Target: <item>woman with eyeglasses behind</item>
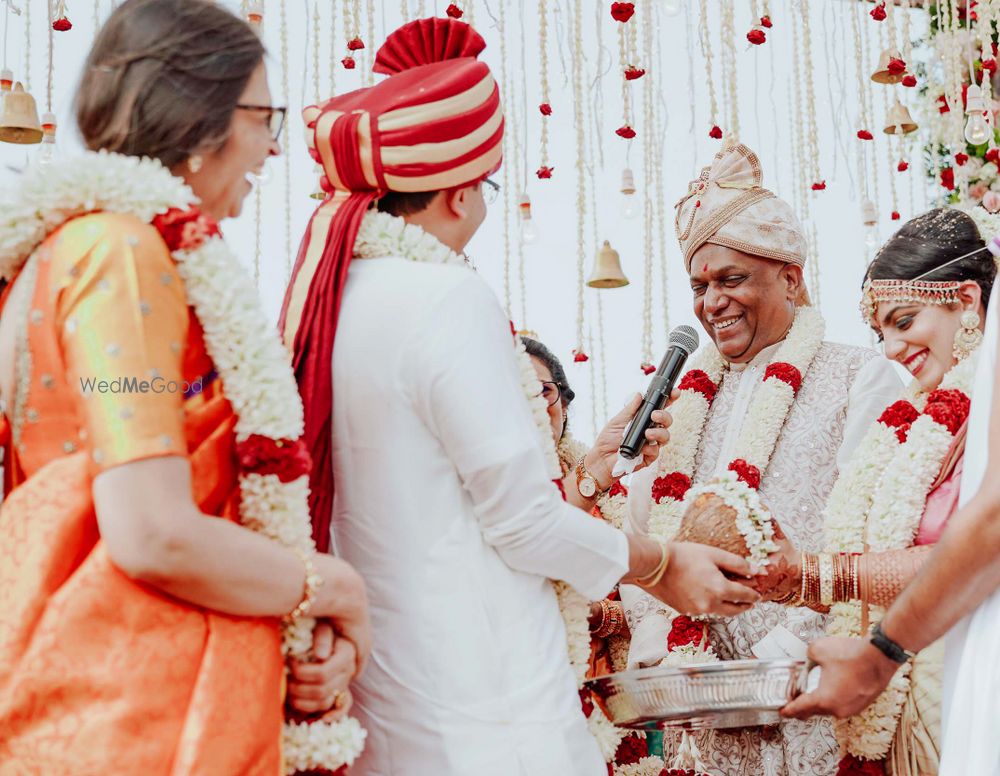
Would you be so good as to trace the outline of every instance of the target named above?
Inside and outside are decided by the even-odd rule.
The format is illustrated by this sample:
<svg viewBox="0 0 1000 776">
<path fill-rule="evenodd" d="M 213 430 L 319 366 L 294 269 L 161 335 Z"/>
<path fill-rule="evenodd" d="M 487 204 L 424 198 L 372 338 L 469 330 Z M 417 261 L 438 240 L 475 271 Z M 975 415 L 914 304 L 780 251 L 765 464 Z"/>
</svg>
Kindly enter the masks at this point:
<svg viewBox="0 0 1000 776">
<path fill-rule="evenodd" d="M 262 45 L 250 26 L 210 0 L 127 0 L 112 13 L 90 51 L 76 99 L 78 129 L 91 152 L 53 167 L 30 170 L 0 211 L 0 276 L 10 281 L 0 301 L 0 428 L 6 477 L 0 532 L 0 771 L 14 773 L 242 776 L 279 773 L 302 752 L 280 750 L 286 666 L 289 704 L 299 714 L 346 713 L 347 687 L 369 654 L 370 638 L 364 585 L 347 563 L 313 551 L 306 497 L 309 460 L 301 444 L 302 409 L 287 354 L 263 313 L 252 282 L 221 239 L 216 222 L 239 214 L 253 174 L 280 151 L 277 141 L 284 109 L 271 106 Z"/>
<path fill-rule="evenodd" d="M 639 393 L 602 429 L 592 448 L 576 440 L 568 433 L 568 411 L 575 397 L 561 362 L 544 344 L 532 338 L 521 337 L 541 384 L 541 395 L 546 400 L 553 438 L 563 475 L 562 488 L 568 501 L 621 529 L 625 515 L 627 489 L 611 474 L 625 429 L 641 402 Z M 587 678 L 626 669 L 630 634 L 623 607 L 616 588 L 606 599 L 590 603 L 591 652 Z M 623 741 L 611 762 L 620 765 L 632 763 L 649 753 L 644 734 L 621 730 Z M 643 447 L 640 469 L 653 463 L 657 458 L 659 447 L 670 439 L 666 428 L 652 428 L 649 433 L 651 440 Z M 668 413 L 654 413 L 654 422 L 670 424 Z"/>
</svg>

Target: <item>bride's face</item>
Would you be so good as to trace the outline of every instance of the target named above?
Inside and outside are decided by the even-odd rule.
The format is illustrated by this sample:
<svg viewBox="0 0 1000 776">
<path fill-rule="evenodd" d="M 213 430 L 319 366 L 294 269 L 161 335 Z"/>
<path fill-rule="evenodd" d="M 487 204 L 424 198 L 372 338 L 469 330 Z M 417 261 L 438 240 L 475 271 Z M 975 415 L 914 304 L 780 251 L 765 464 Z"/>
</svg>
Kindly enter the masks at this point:
<svg viewBox="0 0 1000 776">
<path fill-rule="evenodd" d="M 961 316 L 967 310 L 980 308 L 980 292 L 976 282 L 963 283 L 960 294 L 963 298 L 962 303 L 951 305 L 919 304 L 896 301 L 879 302 L 876 313 L 876 330 L 880 336 L 886 357 L 901 364 L 920 384 L 925 391 L 936 390 L 947 373 L 956 363 L 953 353 L 955 336 L 961 327 Z M 984 312 L 980 309 L 980 319 L 984 319 Z"/>
</svg>

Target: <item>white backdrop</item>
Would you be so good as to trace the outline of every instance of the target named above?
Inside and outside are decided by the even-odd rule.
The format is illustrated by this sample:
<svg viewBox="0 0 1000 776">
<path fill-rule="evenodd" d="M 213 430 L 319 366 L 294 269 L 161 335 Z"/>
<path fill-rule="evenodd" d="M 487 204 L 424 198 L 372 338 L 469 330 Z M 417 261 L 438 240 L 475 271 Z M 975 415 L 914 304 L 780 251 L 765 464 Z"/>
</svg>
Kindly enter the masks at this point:
<svg viewBox="0 0 1000 776">
<path fill-rule="evenodd" d="M 587 211 L 586 274 L 593 262 L 594 236 L 612 241 L 633 284 L 609 291 L 586 290 L 590 363 L 572 364 L 577 312 L 576 163 L 568 24 L 574 0 L 550 0 L 549 49 L 552 115 L 549 120 L 552 180 L 526 179 L 541 239 L 524 250 L 526 316 L 521 303 L 516 256 L 511 277 L 511 315 L 517 325 L 532 328 L 563 360 L 579 401 L 575 411 L 578 434 L 586 438 L 593 421 L 604 417 L 603 396 L 612 414 L 630 392 L 646 384 L 641 371 L 643 251 L 642 221 L 621 218 L 618 190 L 628 144 L 613 133 L 622 122 L 616 31 L 605 0 L 584 0 L 587 83 L 595 109 L 587 118 L 588 143 L 600 152 L 587 154 L 596 185 L 597 225 Z M 316 202 L 307 196 L 315 187 L 314 169 L 303 148 L 299 109 L 315 100 L 317 75 L 320 95 L 330 94 L 332 71 L 337 92 L 361 85 L 362 68 L 348 73 L 336 63 L 345 53 L 340 0 L 267 0 L 264 32 L 274 102 L 290 104 L 288 235 L 286 231 L 285 159 L 271 160 L 270 180 L 261 187 L 261 220 L 256 220 L 253 194 L 247 201 L 243 217 L 223 226 L 230 243 L 252 268 L 259 234 L 260 291 L 269 315 L 277 318 L 289 261 Z M 843 0 L 812 0 L 811 21 L 821 168 L 828 189 L 810 195 L 812 218 L 818 233 L 822 305 L 831 339 L 860 344 L 872 342 L 856 313 L 860 281 L 866 261 L 860 213 L 861 190 L 854 158 L 858 85 L 848 14 L 865 14 L 868 71 L 876 60 L 878 45 L 866 4 Z M 664 171 L 663 191 L 651 192 L 657 208 L 664 209 L 670 239 L 673 235 L 673 204 L 720 145 L 710 138 L 705 66 L 697 38 L 698 8 L 689 0 L 653 0 L 657 20 L 655 61 L 642 63 L 651 74 L 659 68 L 660 100 L 666 119 L 666 135 L 657 141 Z M 751 25 L 749 3 L 737 2 L 736 17 L 740 137 L 762 157 L 766 185 L 791 199 L 794 164 L 794 117 L 792 16 L 799 0 L 771 0 L 773 26 L 763 47 L 749 47 L 742 37 Z M 473 0 L 476 25 L 489 44 L 482 58 L 494 68 L 503 89 L 515 89 L 522 116 L 512 126 L 528 156 L 508 161 L 513 197 L 524 187 L 525 173 L 539 166 L 538 18 L 536 2 L 522 0 Z M 79 146 L 71 120 L 72 95 L 95 28 L 95 11 L 102 19 L 111 9 L 111 0 L 69 0 L 72 31 L 54 34 L 52 106 L 59 119 L 59 148 L 63 164 Z M 874 127 L 879 183 L 880 237 L 891 233 L 888 177 L 894 174 L 902 220 L 929 207 L 918 140 L 911 140 L 909 174 L 895 173 L 897 154 L 886 147 L 881 94 L 876 93 Z M 676 242 L 667 239 L 667 306 L 662 305 L 660 276 L 654 273 L 653 354 L 658 361 L 666 340 L 667 325 L 696 324 L 690 309 L 690 294 Z M 503 205 L 499 201 L 468 251 L 481 272 L 504 299 Z M 41 111 L 45 110 L 47 51 L 46 0 L 19 0 L 32 3 L 30 82 Z M 0 185 L 11 186 L 16 170 L 31 162 L 38 149 L 0 144 Z M 24 78 L 24 17 L 10 16 L 6 59 L 18 78 Z M 379 41 L 403 19 L 399 1 L 374 3 L 376 37 Z M 511 83 L 502 80 L 498 19 L 502 1 L 507 24 Z M 720 0 L 709 0 L 716 84 L 724 77 L 718 65 Z M 600 363 L 595 295 L 602 294 L 605 363 Z M 641 125 L 635 120 L 639 135 L 629 159 L 641 186 Z M 913 36 L 918 39 L 927 28 L 925 14 L 913 12 Z M 282 65 L 282 5 L 286 21 L 287 72 Z M 315 57 L 313 20 L 318 12 L 321 44 Z M 443 13 L 447 2 L 427 0 L 425 11 Z M 597 412 L 591 412 L 592 382 L 597 386 Z M 917 89 L 905 92 L 913 110 Z M 331 58 L 331 19 L 337 35 Z M 411 16 L 419 1 L 409 0 Z"/>
</svg>

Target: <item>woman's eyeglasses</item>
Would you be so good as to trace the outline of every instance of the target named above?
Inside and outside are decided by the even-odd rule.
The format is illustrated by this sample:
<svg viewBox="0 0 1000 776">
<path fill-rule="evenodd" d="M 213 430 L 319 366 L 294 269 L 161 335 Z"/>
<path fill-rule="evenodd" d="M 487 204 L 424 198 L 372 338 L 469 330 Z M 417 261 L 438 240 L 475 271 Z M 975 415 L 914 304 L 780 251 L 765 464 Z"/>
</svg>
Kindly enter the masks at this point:
<svg viewBox="0 0 1000 776">
<path fill-rule="evenodd" d="M 546 401 L 548 406 L 552 406 L 561 399 L 561 389 L 558 383 L 549 381 L 542 382 L 542 390 L 540 395 Z"/>
<path fill-rule="evenodd" d="M 489 178 L 487 178 L 482 180 L 482 190 L 485 203 L 489 206 L 494 204 L 498 198 L 500 190 L 500 186 Z"/>
<path fill-rule="evenodd" d="M 287 112 L 287 108 L 283 106 L 268 106 L 248 104 L 238 104 L 234 107 L 238 109 L 267 114 L 267 121 L 273 140 L 277 141 L 281 134 L 284 124 Z"/>
</svg>

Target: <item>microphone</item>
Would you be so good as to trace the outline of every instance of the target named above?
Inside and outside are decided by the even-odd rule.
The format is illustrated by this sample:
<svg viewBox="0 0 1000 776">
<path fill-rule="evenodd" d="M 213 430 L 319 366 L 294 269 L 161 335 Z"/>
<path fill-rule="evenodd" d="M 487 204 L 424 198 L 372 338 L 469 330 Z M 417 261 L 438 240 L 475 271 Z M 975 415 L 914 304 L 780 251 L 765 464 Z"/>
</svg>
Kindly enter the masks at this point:
<svg viewBox="0 0 1000 776">
<path fill-rule="evenodd" d="M 616 477 L 620 472 L 629 473 L 638 462 L 637 457 L 646 442 L 645 433 L 653 424 L 651 415 L 654 411 L 662 409 L 668 401 L 687 359 L 698 348 L 699 340 L 696 330 L 689 326 L 683 325 L 674 329 L 669 337 L 667 350 L 656 372 L 652 378 L 641 405 L 628 426 L 619 449 L 619 456 L 613 471 Z"/>
</svg>

